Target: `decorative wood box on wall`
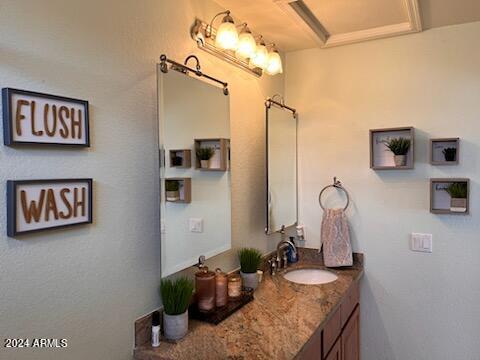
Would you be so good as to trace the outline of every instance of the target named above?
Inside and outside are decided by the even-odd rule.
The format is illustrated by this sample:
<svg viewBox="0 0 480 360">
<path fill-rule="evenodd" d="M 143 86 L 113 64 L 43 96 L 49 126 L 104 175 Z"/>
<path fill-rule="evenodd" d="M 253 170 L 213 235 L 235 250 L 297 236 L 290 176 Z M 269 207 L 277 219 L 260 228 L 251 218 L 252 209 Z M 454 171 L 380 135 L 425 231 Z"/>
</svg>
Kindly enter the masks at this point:
<svg viewBox="0 0 480 360">
<path fill-rule="evenodd" d="M 53 229 L 88 223 L 92 223 L 92 179 L 50 179 L 48 180 L 33 180 L 7 181 L 7 234 L 12 237 L 18 235 L 37 231 Z"/>
<path fill-rule="evenodd" d="M 430 212 L 436 214 L 450 214 L 465 215 L 469 214 L 470 179 L 466 178 L 432 178 L 430 181 Z"/>
<path fill-rule="evenodd" d="M 191 150 L 189 149 L 183 149 L 179 150 L 170 150 L 169 153 L 170 163 L 170 167 L 183 168 L 190 168 L 191 166 Z"/>
<path fill-rule="evenodd" d="M 195 168 L 204 171 L 227 171 L 229 167 L 230 141 L 229 139 L 221 138 L 213 138 L 209 139 L 194 139 L 194 145 L 196 156 Z M 202 148 L 214 148 L 214 154 L 206 164 L 202 162 L 198 155 L 198 150 Z"/>
<path fill-rule="evenodd" d="M 89 130 L 89 106 L 87 101 L 29 91 L 7 88 L 2 88 L 2 99 L 4 134 L 4 144 L 10 146 L 24 144 L 36 144 L 80 146 L 90 147 Z"/>
<path fill-rule="evenodd" d="M 433 165 L 456 165 L 459 163 L 460 143 L 459 138 L 439 138 L 435 139 L 430 139 L 430 163 Z"/>
<path fill-rule="evenodd" d="M 165 178 L 165 198 L 167 202 L 182 203 L 191 203 L 191 178 L 174 177 L 176 178 Z M 174 185 L 178 183 L 178 186 Z"/>
<path fill-rule="evenodd" d="M 370 131 L 370 168 L 376 170 L 397 170 L 414 169 L 414 127 L 400 127 L 398 128 L 372 129 Z M 386 142 L 400 138 L 410 139 L 410 146 L 405 161 L 405 165 L 396 165 L 394 155 L 387 147 Z"/>
</svg>

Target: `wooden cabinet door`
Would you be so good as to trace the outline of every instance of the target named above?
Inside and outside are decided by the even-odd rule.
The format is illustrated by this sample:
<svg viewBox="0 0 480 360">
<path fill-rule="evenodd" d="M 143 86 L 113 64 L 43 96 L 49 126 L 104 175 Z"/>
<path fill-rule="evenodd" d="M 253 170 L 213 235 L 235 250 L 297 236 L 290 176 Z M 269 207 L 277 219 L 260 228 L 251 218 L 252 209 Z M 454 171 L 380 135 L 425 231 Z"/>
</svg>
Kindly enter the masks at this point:
<svg viewBox="0 0 480 360">
<path fill-rule="evenodd" d="M 300 352 L 295 358 L 297 360 L 321 360 L 321 336 L 322 332 L 321 329 L 317 329 L 317 330 L 314 334 L 305 345 Z"/>
<path fill-rule="evenodd" d="M 357 306 L 355 310 L 346 324 L 341 336 L 342 354 L 342 360 L 360 360 L 360 317 L 359 306 Z"/>
<path fill-rule="evenodd" d="M 339 337 L 331 349 L 325 360 L 342 360 L 342 354 L 341 337 Z"/>
</svg>

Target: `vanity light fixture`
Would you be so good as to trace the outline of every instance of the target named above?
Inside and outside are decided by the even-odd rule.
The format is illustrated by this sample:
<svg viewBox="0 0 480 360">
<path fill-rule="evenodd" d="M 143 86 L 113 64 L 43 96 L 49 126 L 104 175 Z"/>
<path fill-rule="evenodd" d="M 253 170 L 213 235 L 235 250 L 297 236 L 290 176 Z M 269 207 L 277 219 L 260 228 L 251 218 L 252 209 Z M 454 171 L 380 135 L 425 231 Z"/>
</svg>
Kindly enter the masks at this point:
<svg viewBox="0 0 480 360">
<path fill-rule="evenodd" d="M 251 60 L 253 64 L 254 65 L 264 70 L 267 68 L 268 62 L 268 51 L 265 43 L 263 39 L 264 38 L 260 36 L 259 42 L 257 45 L 256 49 L 255 54 Z"/>
<path fill-rule="evenodd" d="M 281 73 L 283 73 L 283 70 L 282 63 L 280 55 L 276 49 L 274 44 L 273 43 L 273 47 L 271 50 L 268 54 L 267 66 L 265 70 L 269 75 L 275 75 Z"/>
<path fill-rule="evenodd" d="M 255 53 L 256 49 L 256 40 L 245 22 L 242 26 L 242 30 L 239 36 L 238 44 L 235 55 L 239 58 L 244 59 L 249 59 L 253 57 Z"/>
<path fill-rule="evenodd" d="M 230 11 L 226 10 L 215 15 L 209 24 L 197 18 L 191 29 L 191 36 L 196 41 L 199 48 L 224 60 L 258 77 L 262 75 L 264 71 L 271 75 L 275 75 L 283 72 L 281 58 L 275 47 L 269 52 L 261 34 L 255 38 L 245 22 L 238 27 L 236 27 Z M 224 15 L 221 23 L 217 30 L 213 26 L 215 19 L 221 15 Z M 239 35 L 237 28 L 241 29 Z"/>
<path fill-rule="evenodd" d="M 230 15 L 230 11 L 227 10 L 216 15 L 212 20 L 210 24 L 210 36 L 212 30 L 213 20 L 220 15 L 226 14 L 225 15 L 216 33 L 215 42 L 216 46 L 226 50 L 236 50 L 238 45 L 239 38 L 237 30 L 235 26 L 233 18 Z"/>
</svg>

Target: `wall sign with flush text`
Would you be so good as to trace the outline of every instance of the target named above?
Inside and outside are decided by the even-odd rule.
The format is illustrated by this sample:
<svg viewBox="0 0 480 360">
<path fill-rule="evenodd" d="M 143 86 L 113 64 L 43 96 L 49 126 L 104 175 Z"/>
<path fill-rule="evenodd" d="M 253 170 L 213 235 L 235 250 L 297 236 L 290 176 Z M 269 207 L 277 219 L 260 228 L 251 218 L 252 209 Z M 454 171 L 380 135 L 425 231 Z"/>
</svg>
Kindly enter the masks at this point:
<svg viewBox="0 0 480 360">
<path fill-rule="evenodd" d="M 43 230 L 52 229 L 81 224 L 92 223 L 92 179 L 50 179 L 48 180 L 33 180 L 7 181 L 7 235 L 11 237 L 26 233 Z"/>
<path fill-rule="evenodd" d="M 89 131 L 89 108 L 88 101 L 10 88 L 2 88 L 4 139 L 4 145 L 31 144 L 44 144 L 90 146 Z"/>
</svg>

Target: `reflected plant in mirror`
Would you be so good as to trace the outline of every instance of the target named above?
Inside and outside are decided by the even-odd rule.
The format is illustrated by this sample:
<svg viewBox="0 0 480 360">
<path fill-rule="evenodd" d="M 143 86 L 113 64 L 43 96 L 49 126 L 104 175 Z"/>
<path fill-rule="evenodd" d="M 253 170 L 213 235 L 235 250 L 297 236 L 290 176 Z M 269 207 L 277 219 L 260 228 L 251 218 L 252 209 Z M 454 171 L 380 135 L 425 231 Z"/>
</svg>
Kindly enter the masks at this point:
<svg viewBox="0 0 480 360">
<path fill-rule="evenodd" d="M 196 150 L 196 154 L 200 161 L 201 168 L 206 169 L 210 168 L 210 160 L 213 156 L 215 153 L 215 149 L 212 147 L 204 147 Z"/>
<path fill-rule="evenodd" d="M 176 201 L 180 200 L 179 190 L 180 188 L 180 182 L 177 180 L 165 180 L 166 198 L 167 201 Z"/>
</svg>

